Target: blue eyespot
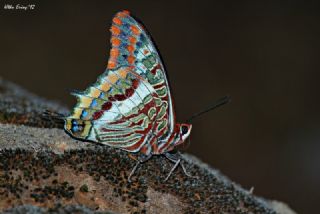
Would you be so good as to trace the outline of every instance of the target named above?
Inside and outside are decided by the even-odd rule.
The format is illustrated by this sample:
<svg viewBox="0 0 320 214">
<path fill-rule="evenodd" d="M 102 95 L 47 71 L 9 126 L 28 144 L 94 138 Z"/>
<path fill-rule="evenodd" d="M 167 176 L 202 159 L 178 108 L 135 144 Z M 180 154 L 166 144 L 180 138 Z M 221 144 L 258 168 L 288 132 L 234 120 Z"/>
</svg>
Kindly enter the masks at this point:
<svg viewBox="0 0 320 214">
<path fill-rule="evenodd" d="M 97 103 L 96 99 L 93 99 L 90 105 L 90 107 L 94 107 L 98 104 Z"/>
<path fill-rule="evenodd" d="M 75 126 L 72 126 L 72 130 L 73 132 L 77 132 L 79 129 L 77 125 L 73 125 Z"/>
<path fill-rule="evenodd" d="M 100 100 L 101 99 L 104 97 L 104 93 L 102 91 L 99 96 Z"/>
<path fill-rule="evenodd" d="M 83 109 L 81 117 L 84 118 L 88 115 L 88 113 L 85 109 L 84 111 Z"/>
</svg>

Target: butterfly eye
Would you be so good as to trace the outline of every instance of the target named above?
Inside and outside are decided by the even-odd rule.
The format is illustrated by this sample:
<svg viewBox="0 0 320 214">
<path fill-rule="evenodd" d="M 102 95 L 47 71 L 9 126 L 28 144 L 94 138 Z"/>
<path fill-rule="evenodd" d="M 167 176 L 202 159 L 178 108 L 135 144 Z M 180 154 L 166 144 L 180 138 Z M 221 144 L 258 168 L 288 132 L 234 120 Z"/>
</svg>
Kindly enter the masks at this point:
<svg viewBox="0 0 320 214">
<path fill-rule="evenodd" d="M 188 127 L 186 126 L 182 126 L 181 129 L 183 135 L 187 133 L 188 131 Z"/>
</svg>

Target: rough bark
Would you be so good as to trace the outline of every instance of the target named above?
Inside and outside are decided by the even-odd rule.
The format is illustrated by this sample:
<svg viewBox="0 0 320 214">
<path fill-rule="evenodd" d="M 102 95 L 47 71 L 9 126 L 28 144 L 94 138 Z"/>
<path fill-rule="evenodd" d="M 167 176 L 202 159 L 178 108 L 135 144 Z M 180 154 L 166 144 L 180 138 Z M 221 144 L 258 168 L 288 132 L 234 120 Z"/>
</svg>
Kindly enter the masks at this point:
<svg viewBox="0 0 320 214">
<path fill-rule="evenodd" d="M 34 213 L 68 213 L 72 212 L 83 213 L 105 212 L 114 213 L 253 213 L 277 213 L 290 214 L 295 213 L 283 203 L 260 198 L 231 181 L 218 171 L 203 163 L 195 157 L 187 154 L 183 154 L 183 159 L 190 173 L 197 178 L 186 177 L 180 168 L 175 171 L 173 175 L 167 182 L 162 182 L 173 164 L 161 156 L 155 156 L 149 161 L 139 167 L 131 183 L 127 183 L 127 177 L 136 162 L 126 152 L 108 147 L 75 140 L 66 134 L 61 128 L 61 124 L 49 120 L 44 120 L 41 116 L 45 109 L 66 113 L 69 112 L 66 108 L 54 102 L 38 97 L 11 83 L 0 79 L 0 210 L 9 213 L 24 213 L 28 211 Z"/>
</svg>

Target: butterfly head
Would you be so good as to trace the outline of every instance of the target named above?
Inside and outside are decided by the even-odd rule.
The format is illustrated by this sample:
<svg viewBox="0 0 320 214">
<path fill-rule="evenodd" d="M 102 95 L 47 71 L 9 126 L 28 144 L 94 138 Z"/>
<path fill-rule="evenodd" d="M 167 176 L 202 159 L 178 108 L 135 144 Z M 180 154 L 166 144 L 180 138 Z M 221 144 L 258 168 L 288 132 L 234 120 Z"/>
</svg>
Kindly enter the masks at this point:
<svg viewBox="0 0 320 214">
<path fill-rule="evenodd" d="M 175 141 L 175 146 L 182 144 L 189 136 L 191 132 L 192 126 L 191 124 L 177 124 L 179 132 L 179 139 L 176 143 Z"/>
</svg>

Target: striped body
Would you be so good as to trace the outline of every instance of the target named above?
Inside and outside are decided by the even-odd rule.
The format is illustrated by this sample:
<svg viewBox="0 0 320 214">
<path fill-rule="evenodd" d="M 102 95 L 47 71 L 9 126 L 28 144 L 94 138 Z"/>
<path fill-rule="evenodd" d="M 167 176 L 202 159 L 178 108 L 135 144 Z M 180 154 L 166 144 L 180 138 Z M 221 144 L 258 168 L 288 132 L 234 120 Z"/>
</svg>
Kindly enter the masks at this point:
<svg viewBox="0 0 320 214">
<path fill-rule="evenodd" d="M 97 82 L 88 87 L 84 92 L 77 92 L 73 93 L 78 99 L 77 105 L 75 106 L 71 115 L 65 118 L 65 130 L 72 136 L 76 138 L 95 142 L 122 149 L 131 152 L 139 152 L 146 155 L 155 154 L 162 154 L 171 150 L 177 145 L 182 143 L 189 136 L 191 129 L 191 125 L 187 124 L 176 124 L 171 94 L 165 70 L 157 51 L 151 40 L 151 38 L 146 32 L 143 26 L 134 19 L 127 11 L 116 13 L 110 30 L 112 34 L 110 55 L 106 71 L 98 78 Z"/>
</svg>

